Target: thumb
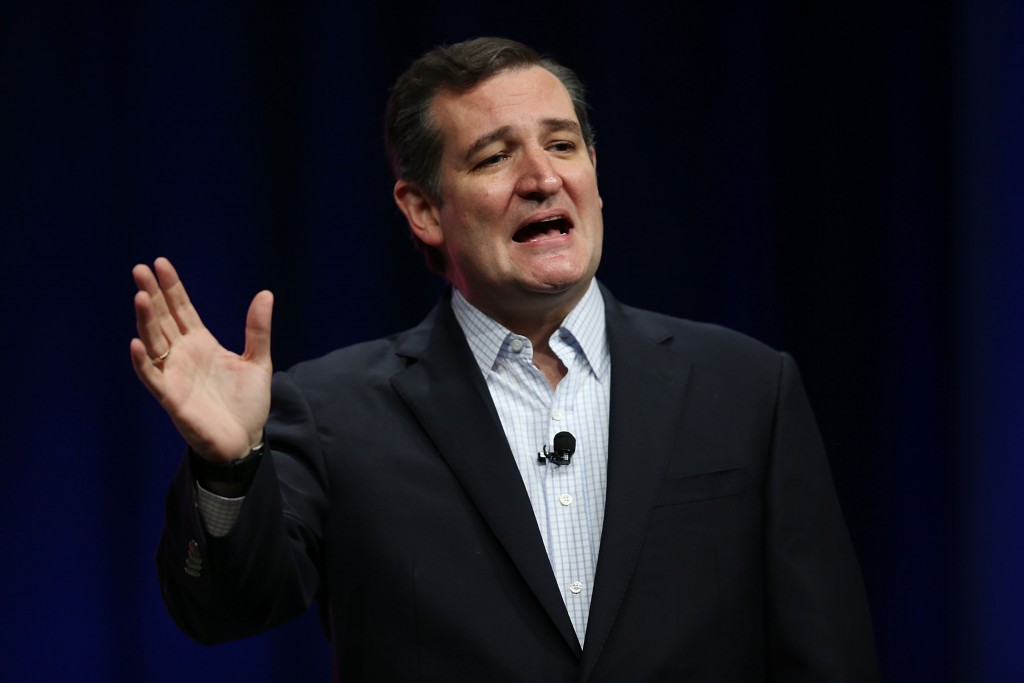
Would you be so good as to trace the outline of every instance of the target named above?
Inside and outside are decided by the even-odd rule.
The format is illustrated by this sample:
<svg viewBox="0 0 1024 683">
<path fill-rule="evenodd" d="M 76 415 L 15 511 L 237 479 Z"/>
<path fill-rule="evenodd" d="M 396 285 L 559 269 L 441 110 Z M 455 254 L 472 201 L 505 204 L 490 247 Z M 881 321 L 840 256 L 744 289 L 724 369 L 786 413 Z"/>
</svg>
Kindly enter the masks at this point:
<svg viewBox="0 0 1024 683">
<path fill-rule="evenodd" d="M 269 290 L 263 290 L 256 295 L 250 305 L 246 318 L 245 345 L 244 357 L 259 363 L 269 365 L 271 361 L 270 346 L 271 322 L 274 296 Z"/>
</svg>

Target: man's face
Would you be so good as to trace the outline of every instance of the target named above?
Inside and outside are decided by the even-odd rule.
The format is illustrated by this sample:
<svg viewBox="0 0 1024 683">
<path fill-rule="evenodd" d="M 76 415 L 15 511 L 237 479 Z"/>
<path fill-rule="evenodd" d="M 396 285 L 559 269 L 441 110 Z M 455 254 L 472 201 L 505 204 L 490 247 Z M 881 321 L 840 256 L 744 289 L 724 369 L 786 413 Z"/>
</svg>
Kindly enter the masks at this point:
<svg viewBox="0 0 1024 683">
<path fill-rule="evenodd" d="M 445 251 L 447 276 L 471 303 L 499 319 L 574 305 L 587 289 L 600 261 L 603 235 L 602 202 L 598 192 L 594 154 L 586 146 L 568 92 L 557 78 L 541 67 L 502 72 L 464 93 L 439 93 L 433 104 L 433 118 L 443 135 L 444 144 L 440 167 L 442 207 L 430 206 L 434 224 L 419 237 Z"/>
</svg>

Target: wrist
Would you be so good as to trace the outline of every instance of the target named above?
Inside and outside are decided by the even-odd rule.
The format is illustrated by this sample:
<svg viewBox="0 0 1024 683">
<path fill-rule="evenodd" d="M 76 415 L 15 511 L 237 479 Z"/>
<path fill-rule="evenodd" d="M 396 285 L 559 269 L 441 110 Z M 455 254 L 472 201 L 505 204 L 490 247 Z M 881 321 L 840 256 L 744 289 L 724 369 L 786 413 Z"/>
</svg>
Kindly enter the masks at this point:
<svg viewBox="0 0 1024 683">
<path fill-rule="evenodd" d="M 236 497 L 245 493 L 255 476 L 266 449 L 265 440 L 261 440 L 245 456 L 225 463 L 215 463 L 203 458 L 193 450 L 189 449 L 189 456 L 193 476 L 209 491 L 227 497 Z"/>
</svg>

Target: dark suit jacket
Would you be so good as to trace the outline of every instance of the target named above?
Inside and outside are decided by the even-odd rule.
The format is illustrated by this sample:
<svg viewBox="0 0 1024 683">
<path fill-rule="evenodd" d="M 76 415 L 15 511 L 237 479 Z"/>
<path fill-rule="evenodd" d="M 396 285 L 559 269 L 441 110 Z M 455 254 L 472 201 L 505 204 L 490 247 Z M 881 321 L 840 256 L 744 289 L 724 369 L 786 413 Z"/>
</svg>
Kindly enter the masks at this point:
<svg viewBox="0 0 1024 683">
<path fill-rule="evenodd" d="M 194 505 L 192 478 L 186 458 L 171 489 L 158 560 L 164 599 L 176 623 L 194 639 L 209 644 L 255 633 L 302 612 L 317 598 L 333 648 L 338 681 L 480 681 L 620 683 L 642 681 L 875 681 L 873 645 L 865 596 L 815 423 L 793 360 L 735 332 L 621 306 L 605 291 L 612 370 L 607 505 L 585 649 L 580 648 L 553 576 L 526 492 L 487 389 L 446 298 L 420 326 L 390 338 L 350 347 L 276 375 L 267 437 L 273 453 L 263 460 L 233 531 L 223 539 L 207 538 Z M 195 577 L 182 570 L 190 540 L 203 566 Z"/>
</svg>

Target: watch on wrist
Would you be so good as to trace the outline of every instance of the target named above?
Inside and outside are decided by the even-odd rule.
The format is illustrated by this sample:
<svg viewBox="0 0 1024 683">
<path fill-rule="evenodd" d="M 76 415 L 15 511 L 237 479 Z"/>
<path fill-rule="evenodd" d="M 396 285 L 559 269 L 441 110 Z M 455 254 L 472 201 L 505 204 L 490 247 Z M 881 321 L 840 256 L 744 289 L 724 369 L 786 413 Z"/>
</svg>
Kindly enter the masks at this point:
<svg viewBox="0 0 1024 683">
<path fill-rule="evenodd" d="M 206 460 L 190 449 L 189 454 L 192 472 L 197 480 L 203 481 L 249 485 L 254 477 L 266 448 L 264 439 L 244 457 L 227 463 L 214 463 Z"/>
</svg>

